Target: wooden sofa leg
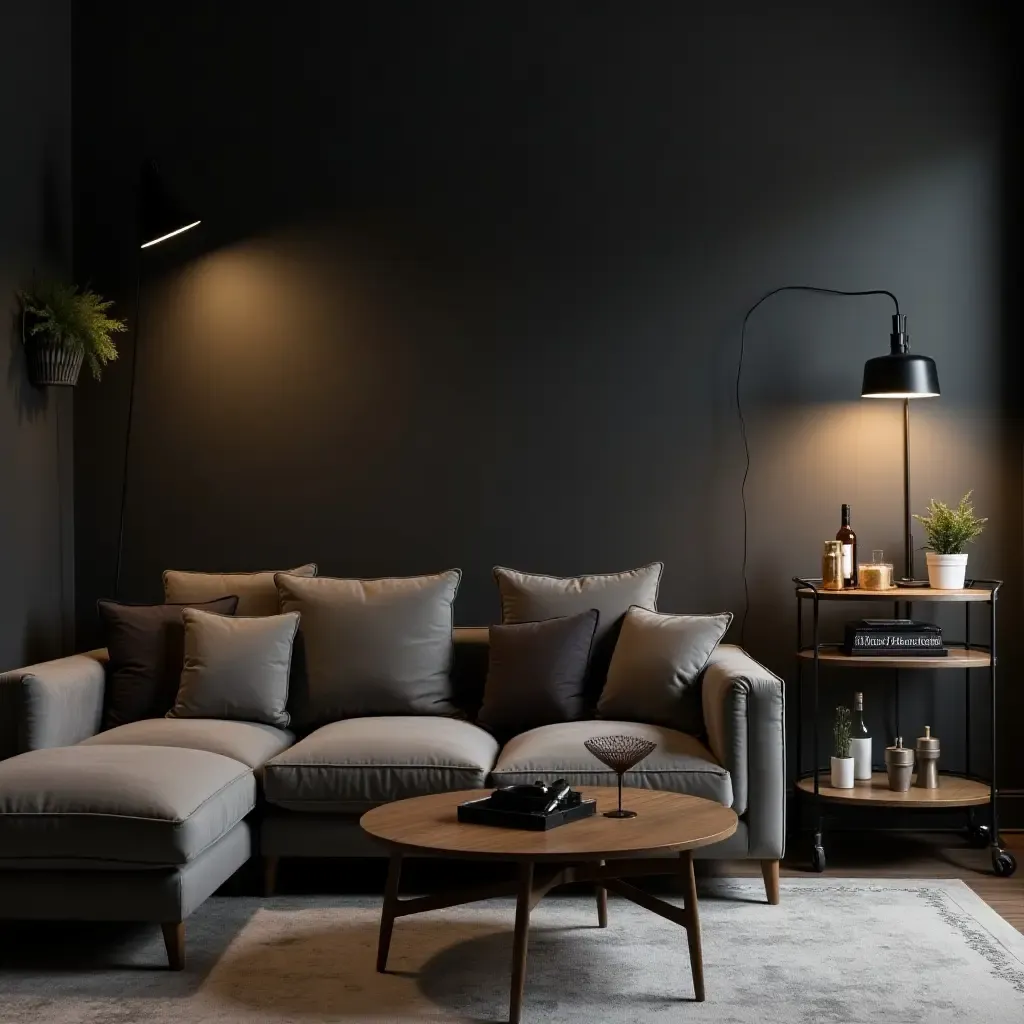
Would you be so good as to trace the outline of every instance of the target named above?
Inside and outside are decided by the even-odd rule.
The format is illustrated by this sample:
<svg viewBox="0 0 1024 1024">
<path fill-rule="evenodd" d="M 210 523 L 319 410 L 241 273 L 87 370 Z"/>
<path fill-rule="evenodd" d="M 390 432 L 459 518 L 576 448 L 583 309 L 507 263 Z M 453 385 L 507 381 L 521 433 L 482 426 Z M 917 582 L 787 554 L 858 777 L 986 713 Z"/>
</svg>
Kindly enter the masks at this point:
<svg viewBox="0 0 1024 1024">
<path fill-rule="evenodd" d="M 761 866 L 767 898 L 767 902 L 771 905 L 778 905 L 780 901 L 780 863 L 778 859 L 761 861 Z"/>
<path fill-rule="evenodd" d="M 265 856 L 263 859 L 263 893 L 264 897 L 270 897 L 274 895 L 276 888 L 279 857 L 275 856 Z"/>
<path fill-rule="evenodd" d="M 170 969 L 176 971 L 184 970 L 185 954 L 185 922 L 168 922 L 161 924 L 166 952 Z"/>
</svg>

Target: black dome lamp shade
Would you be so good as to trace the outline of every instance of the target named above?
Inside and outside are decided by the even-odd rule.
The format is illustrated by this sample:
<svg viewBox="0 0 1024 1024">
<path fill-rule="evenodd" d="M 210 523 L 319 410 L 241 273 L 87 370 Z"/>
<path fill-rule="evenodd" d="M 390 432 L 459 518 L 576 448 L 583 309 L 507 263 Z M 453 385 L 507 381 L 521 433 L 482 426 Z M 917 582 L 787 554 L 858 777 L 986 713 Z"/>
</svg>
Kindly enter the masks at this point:
<svg viewBox="0 0 1024 1024">
<path fill-rule="evenodd" d="M 909 399 L 940 396 L 940 391 L 937 369 L 934 360 L 926 356 L 911 354 L 909 350 L 909 338 L 906 332 L 906 316 L 897 313 L 892 316 L 893 327 L 890 354 L 870 359 L 865 363 L 862 387 L 862 397 Z"/>
<path fill-rule="evenodd" d="M 198 225 L 201 220 L 182 208 L 165 186 L 153 161 L 147 161 L 141 167 L 139 198 L 139 228 L 140 248 L 150 247 L 182 233 Z"/>
</svg>

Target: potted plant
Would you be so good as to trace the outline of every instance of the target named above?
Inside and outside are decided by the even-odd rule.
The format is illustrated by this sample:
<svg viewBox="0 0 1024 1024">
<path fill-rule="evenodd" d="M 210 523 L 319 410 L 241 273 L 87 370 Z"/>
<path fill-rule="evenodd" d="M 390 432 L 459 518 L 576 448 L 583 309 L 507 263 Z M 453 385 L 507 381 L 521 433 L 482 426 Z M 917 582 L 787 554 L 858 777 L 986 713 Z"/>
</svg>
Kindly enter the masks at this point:
<svg viewBox="0 0 1024 1024">
<path fill-rule="evenodd" d="M 835 711 L 834 730 L 834 754 L 831 758 L 831 787 L 839 789 L 854 789 L 854 759 L 851 755 L 851 736 L 852 730 L 850 709 L 844 706 L 838 706 Z"/>
<path fill-rule="evenodd" d="M 987 519 L 976 517 L 970 500 L 973 492 L 968 490 L 955 509 L 933 498 L 930 502 L 927 516 L 914 516 L 925 528 L 928 538 L 926 558 L 930 588 L 942 590 L 955 590 L 964 588 L 968 555 L 964 550 L 965 545 L 974 541 L 982 532 Z"/>
<path fill-rule="evenodd" d="M 75 386 L 84 360 L 95 378 L 99 381 L 104 365 L 118 357 L 112 334 L 126 330 L 126 322 L 108 316 L 107 311 L 112 304 L 87 288 L 83 290 L 72 284 L 52 281 L 35 284 L 18 294 L 22 316 L 23 334 L 29 378 L 37 386 L 56 385 Z"/>
</svg>

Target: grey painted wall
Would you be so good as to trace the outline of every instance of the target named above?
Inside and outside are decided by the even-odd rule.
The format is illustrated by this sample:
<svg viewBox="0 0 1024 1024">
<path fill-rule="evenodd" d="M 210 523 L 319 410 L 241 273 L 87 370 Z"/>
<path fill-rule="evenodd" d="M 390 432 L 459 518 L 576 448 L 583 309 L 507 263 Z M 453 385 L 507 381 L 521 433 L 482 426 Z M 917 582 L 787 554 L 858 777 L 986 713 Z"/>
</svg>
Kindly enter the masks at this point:
<svg viewBox="0 0 1024 1024">
<path fill-rule="evenodd" d="M 914 506 L 971 488 L 992 524 L 972 555 L 972 573 L 1005 577 L 1004 720 L 1020 721 L 1021 507 L 1021 440 L 1007 381 L 1018 371 L 1007 315 L 1005 86 L 994 26 L 973 5 L 935 4 L 926 22 L 908 5 L 730 4 L 308 5 L 296 16 L 232 4 L 184 4 L 125 23 L 100 3 L 80 5 L 75 160 L 78 271 L 129 299 L 134 283 L 131 192 L 136 159 L 150 153 L 205 220 L 202 229 L 146 256 L 136 444 L 131 467 L 125 579 L 128 597 L 158 598 L 163 567 L 256 568 L 317 560 L 327 574 L 381 575 L 463 567 L 458 621 L 489 622 L 498 612 L 490 568 L 495 562 L 556 574 L 620 569 L 660 557 L 665 610 L 741 610 L 741 453 L 732 395 L 742 313 L 765 290 L 788 282 L 895 290 L 908 316 L 913 345 L 939 361 L 943 398 L 914 408 Z M 847 500 L 864 549 L 880 547 L 900 561 L 900 407 L 857 399 L 863 361 L 887 350 L 890 308 L 883 300 L 779 296 L 751 320 L 743 391 L 751 438 L 748 648 L 789 677 L 795 620 L 789 577 L 813 571 Z M 82 631 L 91 630 L 93 600 L 111 587 L 127 362 L 100 388 L 82 388 L 77 418 L 78 600 Z M 903 733 L 911 738 L 932 723 L 953 768 L 961 757 L 962 679 L 905 681 Z M 876 735 L 893 730 L 892 699 L 879 678 L 863 682 Z M 1004 781 L 1024 788 L 1024 759 L 1004 741 Z M 985 693 L 977 691 L 975 769 L 983 768 Z M 848 698 L 855 679 L 843 676 L 825 699 Z"/>
<path fill-rule="evenodd" d="M 4 371 L 0 391 L 0 570 L 6 582 L 0 594 L 0 670 L 57 655 L 73 645 L 73 575 L 72 394 L 33 389 L 26 378 L 14 292 L 37 274 L 67 275 L 71 267 L 71 187 L 70 4 L 65 0 L 41 0 L 37 3 L 0 6 L 0 38 L 6 42 L 0 68 L 0 123 L 4 128 L 3 156 L 0 160 L 0 333 Z"/>
</svg>

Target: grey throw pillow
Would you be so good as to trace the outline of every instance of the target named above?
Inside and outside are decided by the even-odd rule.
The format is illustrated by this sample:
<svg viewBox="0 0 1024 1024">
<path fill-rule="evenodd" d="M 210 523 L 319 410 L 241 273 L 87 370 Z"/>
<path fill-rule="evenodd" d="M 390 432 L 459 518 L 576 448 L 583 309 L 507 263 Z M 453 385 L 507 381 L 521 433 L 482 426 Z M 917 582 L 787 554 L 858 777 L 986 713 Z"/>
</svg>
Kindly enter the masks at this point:
<svg viewBox="0 0 1024 1024">
<path fill-rule="evenodd" d="M 278 591 L 275 582 L 276 570 L 245 573 L 214 573 L 168 570 L 163 573 L 165 601 L 170 602 L 194 604 L 227 594 L 238 595 L 237 616 L 258 616 L 275 615 L 280 611 Z M 310 563 L 291 570 L 282 570 L 301 577 L 316 577 L 317 565 Z"/>
<path fill-rule="evenodd" d="M 514 624 L 575 615 L 594 608 L 600 614 L 585 688 L 592 704 L 602 689 L 623 617 L 632 605 L 655 610 L 663 563 L 655 562 L 646 566 L 624 572 L 562 578 L 521 572 L 499 566 L 493 569 L 501 599 L 502 624 Z"/>
<path fill-rule="evenodd" d="M 732 614 L 661 614 L 637 607 L 631 608 L 624 619 L 597 709 L 600 718 L 642 722 L 674 728 L 698 736 L 704 727 L 699 679 L 710 657 L 732 622 Z"/>
<path fill-rule="evenodd" d="M 482 705 L 478 715 L 478 723 L 499 738 L 508 738 L 535 727 L 581 719 L 585 712 L 584 684 L 593 640 L 599 617 L 595 609 L 577 615 L 530 623 L 490 626 L 490 655 Z"/>
<path fill-rule="evenodd" d="M 193 609 L 185 609 L 182 614 L 185 628 L 184 663 L 175 706 L 166 714 L 167 718 L 205 718 L 250 721 L 285 728 L 291 721 L 286 710 L 292 649 L 301 616 L 294 612 L 279 615 L 241 618 L 221 616 Z"/>
<path fill-rule="evenodd" d="M 457 569 L 430 576 L 367 580 L 323 578 L 308 579 L 281 573 L 276 577 L 282 611 L 300 611 L 302 618 L 296 648 L 292 710 L 299 725 L 312 727 L 350 717 L 454 713 L 449 673 L 452 657 L 452 607 L 462 573 Z"/>
</svg>

